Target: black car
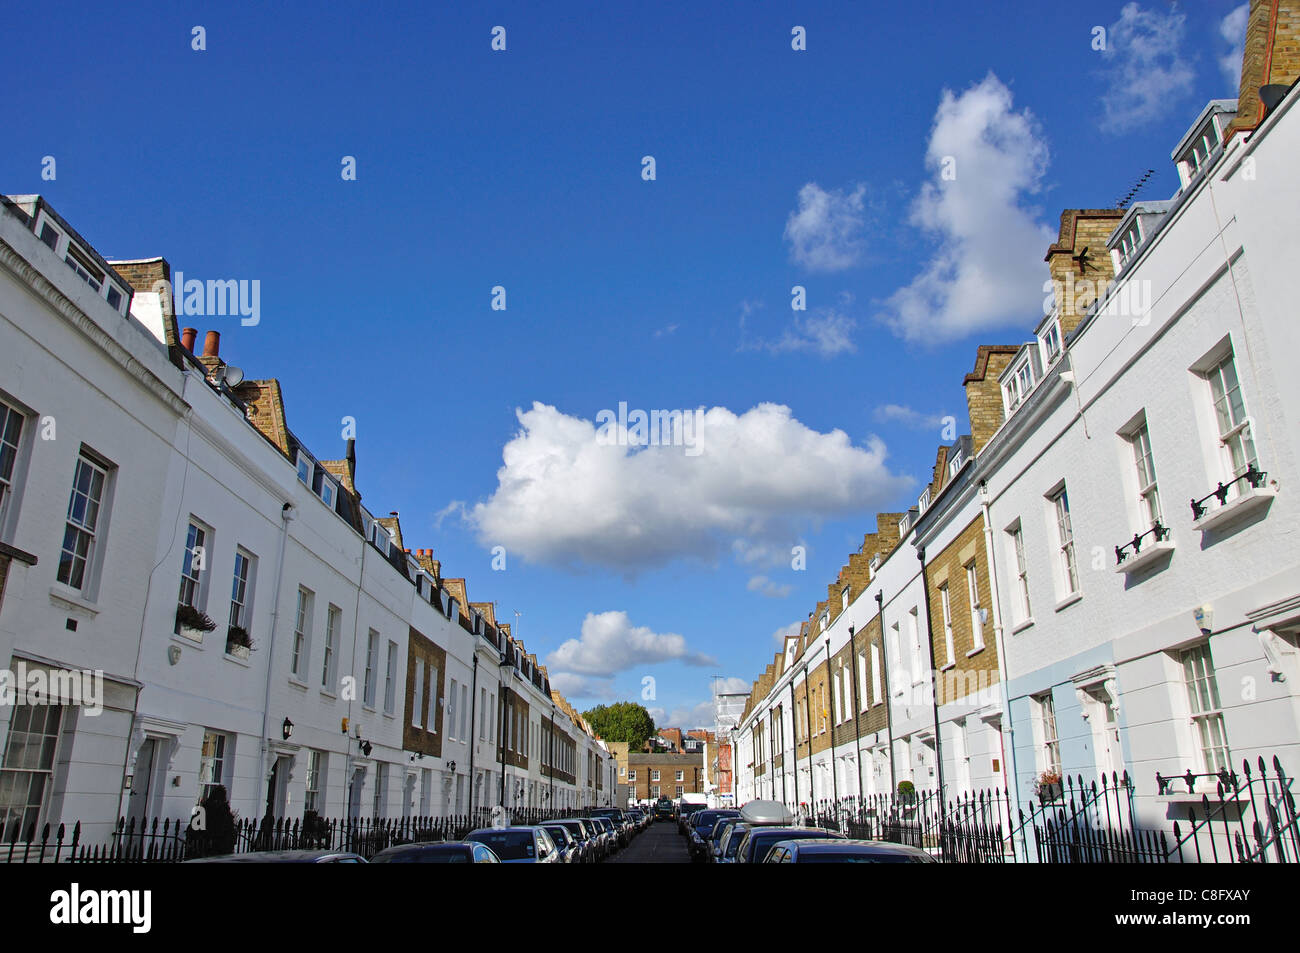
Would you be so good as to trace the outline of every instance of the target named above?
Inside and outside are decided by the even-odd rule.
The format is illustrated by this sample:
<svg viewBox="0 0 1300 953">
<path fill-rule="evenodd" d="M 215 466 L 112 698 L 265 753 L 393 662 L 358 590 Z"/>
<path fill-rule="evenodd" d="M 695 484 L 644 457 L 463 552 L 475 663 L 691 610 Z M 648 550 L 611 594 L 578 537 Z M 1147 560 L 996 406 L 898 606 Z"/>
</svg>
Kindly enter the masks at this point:
<svg viewBox="0 0 1300 953">
<path fill-rule="evenodd" d="M 352 852 L 326 849 L 309 850 L 259 851 L 251 851 L 244 853 L 213 856 L 186 861 L 188 863 L 305 863 L 309 864 L 342 863 L 363 864 L 368 862 L 362 857 Z"/>
<path fill-rule="evenodd" d="M 737 850 L 736 863 L 760 863 L 764 861 L 769 851 L 778 842 L 800 839 L 822 839 L 829 838 L 842 839 L 843 835 L 827 829 L 772 826 L 757 826 L 749 829 L 745 834 Z"/>
<path fill-rule="evenodd" d="M 406 844 L 387 848 L 371 858 L 370 863 L 377 864 L 386 863 L 399 864 L 454 863 L 500 863 L 499 857 L 485 844 L 468 842 L 442 842 L 433 843 Z"/>
<path fill-rule="evenodd" d="M 935 858 L 920 848 L 883 841 L 811 838 L 800 840 L 784 840 L 776 842 L 768 853 L 763 863 L 936 863 Z"/>
<path fill-rule="evenodd" d="M 692 861 L 703 861 L 708 859 L 709 843 L 715 824 L 722 818 L 739 817 L 739 812 L 733 809 L 707 809 L 694 812 L 688 820 L 688 848 Z"/>
<path fill-rule="evenodd" d="M 581 863 L 594 863 L 601 859 L 597 848 L 595 831 L 584 818 L 565 818 L 548 822 L 546 826 L 555 825 L 562 825 L 577 844 L 577 855 L 572 862 Z"/>
<path fill-rule="evenodd" d="M 675 812 L 673 802 L 667 798 L 661 798 L 654 803 L 653 813 L 654 821 L 670 821 L 674 819 Z"/>
<path fill-rule="evenodd" d="M 563 863 L 581 863 L 583 859 L 584 847 L 574 834 L 570 832 L 566 825 L 556 822 L 546 821 L 538 825 L 550 834 L 560 852 Z"/>
</svg>

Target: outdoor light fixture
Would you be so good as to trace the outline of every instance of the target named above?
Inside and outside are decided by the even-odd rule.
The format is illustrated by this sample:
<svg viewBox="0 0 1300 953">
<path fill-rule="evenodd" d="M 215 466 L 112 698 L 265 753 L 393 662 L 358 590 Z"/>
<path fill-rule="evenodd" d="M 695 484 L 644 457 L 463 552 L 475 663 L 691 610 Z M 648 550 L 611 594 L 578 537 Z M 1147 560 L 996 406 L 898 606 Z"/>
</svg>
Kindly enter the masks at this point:
<svg viewBox="0 0 1300 953">
<path fill-rule="evenodd" d="M 453 761 L 448 762 L 448 767 L 447 765 L 449 771 L 454 774 L 456 770 L 456 763 L 453 759 Z"/>
<path fill-rule="evenodd" d="M 291 738 L 294 728 L 294 724 L 287 716 L 282 723 L 282 738 L 287 741 Z"/>
<path fill-rule="evenodd" d="M 372 751 L 372 745 L 367 741 L 360 741 L 360 749 L 365 756 L 369 757 Z"/>
</svg>

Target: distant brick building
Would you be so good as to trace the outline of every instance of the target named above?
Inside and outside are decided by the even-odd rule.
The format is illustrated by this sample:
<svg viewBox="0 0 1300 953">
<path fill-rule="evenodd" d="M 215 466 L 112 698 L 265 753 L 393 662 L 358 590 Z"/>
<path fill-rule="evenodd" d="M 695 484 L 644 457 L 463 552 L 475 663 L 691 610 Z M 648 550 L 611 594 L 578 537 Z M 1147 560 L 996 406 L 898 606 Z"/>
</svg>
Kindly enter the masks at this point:
<svg viewBox="0 0 1300 953">
<path fill-rule="evenodd" d="M 631 753 L 626 763 L 626 780 L 633 799 L 638 801 L 651 800 L 664 796 L 675 800 L 685 793 L 703 793 L 705 783 L 703 754 L 659 754 Z"/>
</svg>

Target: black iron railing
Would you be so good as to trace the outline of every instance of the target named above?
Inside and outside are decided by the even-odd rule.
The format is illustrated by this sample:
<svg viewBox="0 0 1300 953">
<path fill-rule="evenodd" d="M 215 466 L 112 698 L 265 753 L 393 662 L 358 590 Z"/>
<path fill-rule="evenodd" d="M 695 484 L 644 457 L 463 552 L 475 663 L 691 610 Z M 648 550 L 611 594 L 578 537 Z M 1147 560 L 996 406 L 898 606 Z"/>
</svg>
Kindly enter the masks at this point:
<svg viewBox="0 0 1300 953">
<path fill-rule="evenodd" d="M 1122 565 L 1130 555 L 1135 556 L 1140 553 L 1143 539 L 1149 535 L 1153 535 L 1156 543 L 1162 542 L 1170 536 L 1171 530 L 1159 521 L 1155 521 L 1151 529 L 1143 533 L 1135 534 L 1132 540 L 1122 546 L 1116 546 L 1115 550 L 1117 565 Z M 1131 549 L 1132 553 L 1127 552 Z"/>
<path fill-rule="evenodd" d="M 1217 498 L 1220 506 L 1226 505 L 1227 496 L 1231 487 L 1244 480 L 1254 489 L 1260 488 L 1267 481 L 1267 471 L 1259 471 L 1252 462 L 1243 474 L 1226 483 L 1220 482 L 1215 490 L 1198 500 L 1192 498 L 1191 505 L 1194 521 L 1206 515 L 1207 510 L 1205 503 L 1212 498 Z"/>
</svg>

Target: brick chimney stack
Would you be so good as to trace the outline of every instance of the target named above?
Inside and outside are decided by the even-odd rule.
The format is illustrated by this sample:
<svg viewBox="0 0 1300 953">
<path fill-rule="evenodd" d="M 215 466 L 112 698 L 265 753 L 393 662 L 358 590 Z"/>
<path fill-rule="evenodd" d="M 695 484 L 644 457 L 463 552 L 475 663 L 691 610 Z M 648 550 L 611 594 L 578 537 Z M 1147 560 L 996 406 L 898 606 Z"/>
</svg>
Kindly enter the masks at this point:
<svg viewBox="0 0 1300 953">
<path fill-rule="evenodd" d="M 224 364 L 219 355 L 220 339 L 220 333 L 214 330 L 210 330 L 206 333 L 202 355 L 198 355 L 199 362 L 204 366 L 209 377 L 213 377 Z"/>
<path fill-rule="evenodd" d="M 978 454 L 1004 421 L 1004 410 L 1002 393 L 998 378 L 1010 363 L 1020 348 L 1015 345 L 982 345 L 978 348 L 974 371 L 966 375 L 964 380 L 969 412 L 974 453 Z"/>
<path fill-rule="evenodd" d="M 1048 264 L 1061 328 L 1062 342 L 1081 322 L 1098 295 L 1114 278 L 1113 263 L 1106 242 L 1125 215 L 1124 209 L 1106 209 L 1066 209 L 1061 214 L 1058 241 L 1050 246 L 1045 257 Z"/>
<path fill-rule="evenodd" d="M 1271 85 L 1290 86 L 1300 74 L 1300 0 L 1251 0 L 1247 26 L 1238 99 L 1238 112 L 1229 129 L 1229 135 L 1254 129 L 1264 118 L 1264 109 L 1259 96 L 1259 87 Z"/>
</svg>

